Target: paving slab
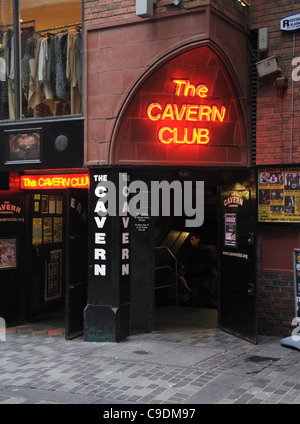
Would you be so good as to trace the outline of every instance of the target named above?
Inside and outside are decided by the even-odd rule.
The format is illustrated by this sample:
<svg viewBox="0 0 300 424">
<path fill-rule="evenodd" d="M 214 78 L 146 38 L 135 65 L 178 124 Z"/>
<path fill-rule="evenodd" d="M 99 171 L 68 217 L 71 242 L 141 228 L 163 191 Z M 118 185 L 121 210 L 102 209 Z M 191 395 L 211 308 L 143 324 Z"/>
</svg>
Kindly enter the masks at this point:
<svg viewBox="0 0 300 424">
<path fill-rule="evenodd" d="M 48 331 L 45 337 L 44 328 L 22 327 L 21 331 L 7 331 L 6 341 L 0 342 L 0 404 L 37 404 L 41 403 L 58 404 L 93 404 L 164 405 L 241 404 L 300 403 L 300 351 L 280 345 L 280 338 L 272 337 L 260 337 L 257 346 L 215 328 L 198 328 L 194 326 L 185 325 L 176 328 L 167 326 L 147 334 L 132 335 L 120 343 L 98 343 L 84 342 L 82 338 L 71 340 L 65 340 L 61 331 Z"/>
</svg>

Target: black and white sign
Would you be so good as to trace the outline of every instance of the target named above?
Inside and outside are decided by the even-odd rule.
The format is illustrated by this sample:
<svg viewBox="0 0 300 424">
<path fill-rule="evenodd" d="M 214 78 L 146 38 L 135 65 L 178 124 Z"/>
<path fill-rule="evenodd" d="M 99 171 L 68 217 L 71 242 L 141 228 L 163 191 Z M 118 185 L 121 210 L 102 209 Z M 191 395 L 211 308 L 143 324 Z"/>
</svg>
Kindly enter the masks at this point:
<svg viewBox="0 0 300 424">
<path fill-rule="evenodd" d="M 281 20 L 280 25 L 280 29 L 284 31 L 295 31 L 300 29 L 300 13 L 298 14 L 294 14 L 287 17 Z"/>
</svg>

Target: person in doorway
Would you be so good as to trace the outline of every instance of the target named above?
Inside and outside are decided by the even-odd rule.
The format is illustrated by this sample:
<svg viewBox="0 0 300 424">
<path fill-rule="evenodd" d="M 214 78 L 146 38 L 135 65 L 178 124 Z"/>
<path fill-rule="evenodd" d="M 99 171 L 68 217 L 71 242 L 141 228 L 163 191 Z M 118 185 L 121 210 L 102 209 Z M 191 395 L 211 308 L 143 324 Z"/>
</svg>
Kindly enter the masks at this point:
<svg viewBox="0 0 300 424">
<path fill-rule="evenodd" d="M 190 233 L 189 238 L 189 244 L 186 252 L 183 258 L 183 262 L 185 269 L 185 275 L 188 285 L 191 289 L 191 300 L 192 306 L 201 307 L 211 307 L 210 294 L 210 286 L 212 270 L 215 265 L 215 259 L 210 249 L 200 241 L 200 236 L 196 233 Z"/>
</svg>

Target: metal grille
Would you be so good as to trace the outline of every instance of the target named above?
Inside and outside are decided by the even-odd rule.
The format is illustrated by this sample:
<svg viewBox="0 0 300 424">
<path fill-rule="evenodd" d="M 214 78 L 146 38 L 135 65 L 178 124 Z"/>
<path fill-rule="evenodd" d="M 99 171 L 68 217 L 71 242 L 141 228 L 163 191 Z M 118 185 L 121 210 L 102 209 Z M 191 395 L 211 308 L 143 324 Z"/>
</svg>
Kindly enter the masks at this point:
<svg viewBox="0 0 300 424">
<path fill-rule="evenodd" d="M 257 74 L 256 63 L 258 59 L 257 56 L 257 41 L 258 35 L 256 30 L 251 32 L 250 40 L 249 41 L 249 45 L 251 56 L 250 83 L 251 81 L 251 120 L 250 125 L 251 131 L 250 135 L 251 151 L 251 166 L 256 166 L 256 131 L 257 109 Z"/>
</svg>

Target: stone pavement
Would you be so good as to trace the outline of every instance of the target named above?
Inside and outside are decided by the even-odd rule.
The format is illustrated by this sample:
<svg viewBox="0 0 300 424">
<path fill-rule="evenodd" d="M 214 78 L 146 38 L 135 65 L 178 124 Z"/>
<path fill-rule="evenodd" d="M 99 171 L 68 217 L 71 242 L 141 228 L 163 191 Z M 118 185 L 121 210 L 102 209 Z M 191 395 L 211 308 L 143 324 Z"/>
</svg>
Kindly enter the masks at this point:
<svg viewBox="0 0 300 424">
<path fill-rule="evenodd" d="M 151 333 L 131 336 L 121 343 L 92 343 L 84 342 L 81 337 L 71 341 L 64 340 L 62 328 L 46 329 L 33 324 L 7 329 L 6 341 L 0 341 L 0 404 L 108 404 L 112 405 L 129 404 L 191 405 L 204 404 L 300 404 L 300 351 L 280 346 L 280 338 L 272 337 L 260 337 L 259 343 L 255 345 L 214 328 L 204 327 L 200 328 L 193 325 L 166 326 Z"/>
</svg>

